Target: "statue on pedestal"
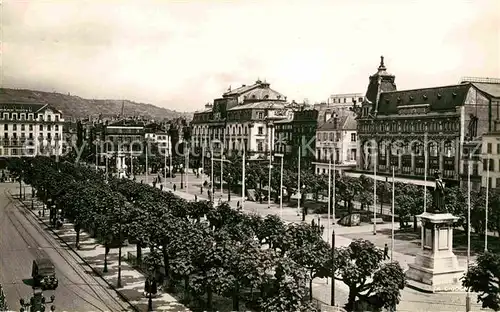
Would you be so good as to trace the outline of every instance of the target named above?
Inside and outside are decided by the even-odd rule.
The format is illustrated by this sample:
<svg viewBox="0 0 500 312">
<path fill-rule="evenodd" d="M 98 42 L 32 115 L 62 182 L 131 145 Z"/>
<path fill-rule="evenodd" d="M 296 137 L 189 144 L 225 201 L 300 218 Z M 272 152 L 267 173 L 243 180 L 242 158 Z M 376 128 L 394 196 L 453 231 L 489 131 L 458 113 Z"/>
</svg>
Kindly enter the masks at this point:
<svg viewBox="0 0 500 312">
<path fill-rule="evenodd" d="M 441 175 L 439 171 L 436 171 L 435 176 L 435 182 L 436 184 L 433 193 L 433 202 L 431 208 L 429 212 L 432 213 L 444 213 L 446 212 L 445 205 L 445 198 L 444 183 L 442 180 Z"/>
</svg>

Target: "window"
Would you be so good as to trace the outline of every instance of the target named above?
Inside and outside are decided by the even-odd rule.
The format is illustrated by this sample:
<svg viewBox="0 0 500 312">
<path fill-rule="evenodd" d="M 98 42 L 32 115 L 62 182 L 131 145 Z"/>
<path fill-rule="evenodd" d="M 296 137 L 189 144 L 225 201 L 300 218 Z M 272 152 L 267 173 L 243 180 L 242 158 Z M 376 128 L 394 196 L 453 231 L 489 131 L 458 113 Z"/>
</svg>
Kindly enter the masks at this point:
<svg viewBox="0 0 500 312">
<path fill-rule="evenodd" d="M 29 135 L 29 139 L 33 139 L 33 133 L 30 132 Z"/>
<path fill-rule="evenodd" d="M 59 115 L 55 115 L 55 121 L 58 122 L 59 120 Z"/>
<path fill-rule="evenodd" d="M 500 154 L 500 144 L 497 144 L 497 154 Z"/>
<path fill-rule="evenodd" d="M 39 114 L 38 117 L 39 121 L 42 121 L 43 119 L 43 114 Z"/>
<path fill-rule="evenodd" d="M 3 119 L 8 119 L 8 113 L 3 113 Z"/>
<path fill-rule="evenodd" d="M 361 97 L 360 96 L 358 100 L 360 103 L 363 102 L 363 98 Z"/>
<path fill-rule="evenodd" d="M 25 125 L 23 124 L 21 124 L 21 131 L 25 131 Z"/>
<path fill-rule="evenodd" d="M 356 149 L 352 149 L 351 151 L 351 155 L 350 160 L 352 161 L 356 161 L 357 159 L 357 151 Z"/>
<path fill-rule="evenodd" d="M 25 120 L 25 113 L 21 113 L 20 115 L 20 119 L 23 120 Z"/>
<path fill-rule="evenodd" d="M 47 131 L 51 131 L 51 125 L 47 125 Z"/>
<path fill-rule="evenodd" d="M 487 143 L 487 153 L 490 154 L 492 153 L 492 143 Z"/>
<path fill-rule="evenodd" d="M 263 151 L 263 143 L 262 142 L 258 142 L 257 148 L 259 152 Z"/>
<path fill-rule="evenodd" d="M 489 190 L 492 186 L 492 179 L 490 176 L 488 179 L 488 188 Z"/>
<path fill-rule="evenodd" d="M 4 124 L 4 131 L 8 131 L 8 125 L 6 124 Z"/>
<path fill-rule="evenodd" d="M 13 124 L 13 131 L 17 131 L 17 124 Z"/>
<path fill-rule="evenodd" d="M 258 127 L 258 133 L 259 135 L 263 135 L 263 127 Z"/>
<path fill-rule="evenodd" d="M 33 131 L 33 126 L 31 123 L 29 126 L 29 131 Z"/>
<path fill-rule="evenodd" d="M 28 120 L 31 120 L 29 121 L 33 120 L 33 115 L 34 114 L 30 113 L 28 115 Z"/>
<path fill-rule="evenodd" d="M 15 120 L 17 120 L 17 113 L 13 113 L 12 115 L 12 119 Z"/>
<path fill-rule="evenodd" d="M 351 133 L 351 142 L 356 142 L 356 133 Z"/>
<path fill-rule="evenodd" d="M 43 131 L 43 125 L 39 125 L 39 131 Z"/>
</svg>

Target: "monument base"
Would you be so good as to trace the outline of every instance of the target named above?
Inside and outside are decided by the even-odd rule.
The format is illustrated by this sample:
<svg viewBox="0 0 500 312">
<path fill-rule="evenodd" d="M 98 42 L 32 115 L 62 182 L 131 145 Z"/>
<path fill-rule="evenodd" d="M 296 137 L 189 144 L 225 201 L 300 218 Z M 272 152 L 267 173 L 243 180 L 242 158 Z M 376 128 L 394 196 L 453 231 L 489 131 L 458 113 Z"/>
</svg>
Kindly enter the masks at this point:
<svg viewBox="0 0 500 312">
<path fill-rule="evenodd" d="M 461 280 L 464 273 L 464 269 L 460 267 L 456 255 L 452 252 L 453 240 L 453 223 L 458 219 L 450 214 L 441 214 L 425 213 L 419 216 L 422 221 L 422 249 L 416 256 L 415 263 L 409 264 L 409 268 L 406 272 L 407 282 L 408 286 L 426 292 L 453 292 L 462 291 Z"/>
</svg>

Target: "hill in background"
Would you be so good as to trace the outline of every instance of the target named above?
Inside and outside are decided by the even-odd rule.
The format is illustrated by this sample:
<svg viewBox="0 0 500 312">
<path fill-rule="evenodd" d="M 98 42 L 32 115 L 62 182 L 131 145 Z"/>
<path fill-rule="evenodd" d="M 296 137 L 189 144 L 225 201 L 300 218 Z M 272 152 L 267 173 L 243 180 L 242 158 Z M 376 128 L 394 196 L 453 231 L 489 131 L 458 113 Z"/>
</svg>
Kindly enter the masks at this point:
<svg viewBox="0 0 500 312">
<path fill-rule="evenodd" d="M 69 121 L 69 117 L 76 118 L 85 118 L 91 116 L 98 116 L 100 113 L 103 116 L 115 116 L 121 114 L 122 104 L 124 105 L 124 116 L 141 116 L 157 120 L 170 119 L 181 117 L 191 120 L 194 113 L 176 112 L 178 111 L 158 107 L 151 104 L 139 103 L 127 100 L 103 100 L 85 99 L 74 95 L 22 89 L 16 89 L 0 88 L 0 103 L 14 103 L 19 102 L 42 103 L 49 104 L 62 112 L 65 119 Z"/>
</svg>

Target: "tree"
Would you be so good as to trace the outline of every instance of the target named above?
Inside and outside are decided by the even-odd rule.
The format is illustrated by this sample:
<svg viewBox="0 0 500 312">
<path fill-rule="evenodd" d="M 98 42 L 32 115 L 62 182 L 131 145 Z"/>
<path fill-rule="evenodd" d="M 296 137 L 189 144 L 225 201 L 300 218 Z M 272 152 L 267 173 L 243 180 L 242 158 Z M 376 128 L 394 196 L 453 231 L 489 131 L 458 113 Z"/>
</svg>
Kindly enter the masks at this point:
<svg viewBox="0 0 500 312">
<path fill-rule="evenodd" d="M 383 263 L 383 252 L 372 243 L 366 240 L 354 240 L 348 247 L 336 248 L 335 253 L 335 278 L 345 283 L 349 288 L 349 295 L 346 307 L 347 311 L 353 311 L 357 299 L 366 303 L 370 303 L 373 307 L 378 309 L 385 308 L 395 311 L 395 307 L 399 303 L 400 297 L 400 290 L 404 288 L 405 284 L 405 275 L 398 262 L 388 263 Z"/>
<path fill-rule="evenodd" d="M 316 308 L 309 303 L 303 300 L 306 295 L 306 291 L 303 286 L 306 282 L 308 278 L 305 270 L 292 260 L 288 258 L 280 258 L 275 260 L 276 262 L 276 266 L 274 279 L 269 281 L 267 286 L 268 290 L 264 294 L 260 301 L 260 307 L 262 312 L 285 312 L 289 311 L 308 312 L 319 312 Z"/>
<path fill-rule="evenodd" d="M 500 312 L 500 288 L 499 284 L 500 276 L 500 255 L 493 253 L 487 252 L 478 256 L 474 264 L 470 266 L 462 281 L 462 286 L 468 288 L 473 292 L 478 293 L 478 302 L 481 302 L 483 308 L 489 308 Z"/>
</svg>

